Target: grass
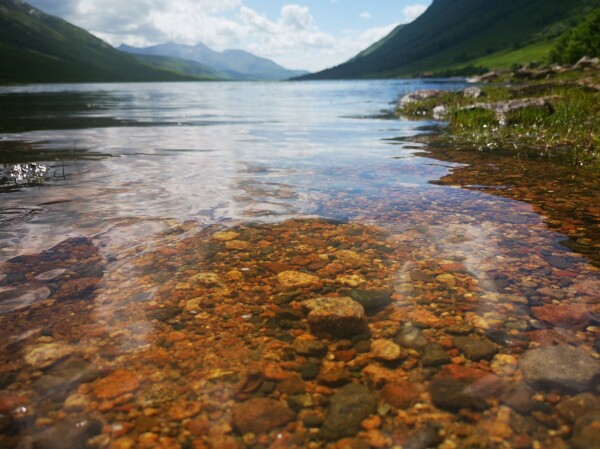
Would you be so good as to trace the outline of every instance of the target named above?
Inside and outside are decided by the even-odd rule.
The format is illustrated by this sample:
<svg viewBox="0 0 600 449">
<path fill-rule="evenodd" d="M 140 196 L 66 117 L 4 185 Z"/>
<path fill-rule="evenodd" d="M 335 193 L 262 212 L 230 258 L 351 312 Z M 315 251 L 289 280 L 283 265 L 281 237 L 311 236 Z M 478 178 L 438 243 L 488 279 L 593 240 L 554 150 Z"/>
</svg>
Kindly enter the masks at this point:
<svg viewBox="0 0 600 449">
<path fill-rule="evenodd" d="M 596 85 L 600 85 L 600 74 L 589 72 L 568 72 L 551 81 L 504 86 L 490 86 L 483 88 L 484 97 L 475 99 L 466 97 L 460 92 L 449 92 L 435 98 L 414 102 L 398 110 L 398 114 L 411 118 L 421 119 L 433 117 L 433 108 L 439 105 L 445 105 L 448 109 L 447 117 L 448 121 L 447 133 L 448 137 L 458 143 L 474 146 L 480 149 L 513 149 L 521 156 L 533 154 L 554 157 L 570 164 L 600 168 L 600 91 L 578 85 L 575 81 L 586 78 Z M 483 109 L 464 110 L 465 107 L 477 103 L 491 103 L 524 98 L 546 98 L 552 109 L 529 107 L 508 113 L 505 126 L 500 124 L 494 111 Z"/>
<path fill-rule="evenodd" d="M 471 64 L 478 66 L 500 68 L 510 68 L 518 64 L 525 64 L 532 61 L 543 63 L 547 62 L 555 41 L 547 41 L 545 42 L 540 42 L 523 47 L 516 50 L 510 50 L 501 52 L 474 60 Z"/>
</svg>

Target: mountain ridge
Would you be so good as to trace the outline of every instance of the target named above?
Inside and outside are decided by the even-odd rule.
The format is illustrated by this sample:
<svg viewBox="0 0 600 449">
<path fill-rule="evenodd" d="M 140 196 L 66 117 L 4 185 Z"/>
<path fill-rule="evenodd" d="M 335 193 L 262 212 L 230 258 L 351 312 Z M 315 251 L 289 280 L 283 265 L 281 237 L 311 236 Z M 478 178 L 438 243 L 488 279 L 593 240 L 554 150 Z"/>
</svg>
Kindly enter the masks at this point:
<svg viewBox="0 0 600 449">
<path fill-rule="evenodd" d="M 257 56 L 243 50 L 230 49 L 218 52 L 211 49 L 203 43 L 199 43 L 193 46 L 171 42 L 145 47 L 134 47 L 122 44 L 116 49 L 125 53 L 139 55 L 173 57 L 192 61 L 207 66 L 223 77 L 236 80 L 267 80 L 276 81 L 304 75 L 309 72 L 287 69 L 268 59 Z"/>
<path fill-rule="evenodd" d="M 0 0 L 0 83 L 59 82 L 104 82 L 127 81 L 185 81 L 197 79 L 191 76 L 155 69 L 119 52 L 108 44 L 84 30 L 62 19 L 45 13 L 22 0 Z"/>
<path fill-rule="evenodd" d="M 512 49 L 517 50 L 537 43 L 551 41 L 575 24 L 577 20 L 594 7 L 600 5 L 600 0 L 512 0 L 508 3 L 495 0 L 434 0 L 430 7 L 416 20 L 400 29 L 396 29 L 382 40 L 343 64 L 299 79 L 376 78 L 408 76 L 417 76 L 423 73 L 465 68 L 479 59 Z"/>
</svg>

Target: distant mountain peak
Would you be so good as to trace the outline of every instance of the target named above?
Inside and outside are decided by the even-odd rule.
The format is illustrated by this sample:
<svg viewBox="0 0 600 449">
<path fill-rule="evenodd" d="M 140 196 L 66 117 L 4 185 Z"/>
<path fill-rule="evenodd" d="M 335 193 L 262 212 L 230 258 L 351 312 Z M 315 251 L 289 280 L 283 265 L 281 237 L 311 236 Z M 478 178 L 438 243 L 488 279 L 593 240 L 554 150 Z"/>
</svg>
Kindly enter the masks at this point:
<svg viewBox="0 0 600 449">
<path fill-rule="evenodd" d="M 268 59 L 260 57 L 246 51 L 237 49 L 225 50 L 221 52 L 215 51 L 203 43 L 199 43 L 194 46 L 169 42 L 164 44 L 140 48 L 121 45 L 118 49 L 124 52 L 140 55 L 161 56 L 182 59 L 195 62 L 211 68 L 220 75 L 234 80 L 283 80 L 307 74 L 307 71 L 301 71 L 289 70 Z"/>
</svg>

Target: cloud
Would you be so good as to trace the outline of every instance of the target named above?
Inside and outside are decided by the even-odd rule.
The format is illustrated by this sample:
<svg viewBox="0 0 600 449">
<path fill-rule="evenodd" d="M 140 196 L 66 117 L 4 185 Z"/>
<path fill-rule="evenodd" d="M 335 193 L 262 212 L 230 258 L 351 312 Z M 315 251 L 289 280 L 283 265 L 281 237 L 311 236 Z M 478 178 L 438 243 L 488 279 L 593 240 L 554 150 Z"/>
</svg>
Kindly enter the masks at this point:
<svg viewBox="0 0 600 449">
<path fill-rule="evenodd" d="M 359 31 L 347 30 L 336 36 L 321 30 L 308 7 L 295 4 L 287 4 L 282 7 L 278 16 L 272 19 L 244 5 L 241 0 L 118 0 L 30 0 L 33 5 L 51 14 L 58 15 L 87 30 L 115 46 L 124 43 L 135 46 L 149 46 L 171 41 L 191 45 L 203 43 L 216 50 L 243 49 L 263 57 L 271 59 L 288 68 L 316 71 L 339 64 L 349 59 L 389 33 L 396 24 Z M 366 20 L 368 12 L 362 15 Z"/>
<path fill-rule="evenodd" d="M 365 11 L 358 15 L 359 18 L 367 20 L 371 18 L 371 16 L 369 12 Z"/>
<path fill-rule="evenodd" d="M 416 19 L 426 11 L 428 7 L 422 4 L 415 4 L 407 6 L 403 9 L 403 13 L 405 18 L 407 22 L 411 22 Z"/>
</svg>

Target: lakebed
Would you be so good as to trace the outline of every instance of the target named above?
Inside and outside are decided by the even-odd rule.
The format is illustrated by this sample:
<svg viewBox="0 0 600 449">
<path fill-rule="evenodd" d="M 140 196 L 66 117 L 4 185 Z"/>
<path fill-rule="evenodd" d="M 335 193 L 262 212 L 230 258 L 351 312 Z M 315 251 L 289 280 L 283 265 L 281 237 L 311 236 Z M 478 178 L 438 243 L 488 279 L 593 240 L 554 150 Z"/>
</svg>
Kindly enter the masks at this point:
<svg viewBox="0 0 600 449">
<path fill-rule="evenodd" d="M 5 162 L 46 164 L 51 175 L 32 185 L 7 185 L 2 193 L 0 322 L 2 338 L 0 381 L 0 447 L 68 448 L 75 447 L 253 448 L 479 448 L 598 447 L 600 311 L 600 212 L 594 201 L 600 190 L 594 173 L 533 156 L 520 159 L 502 150 L 483 152 L 431 139 L 436 123 L 398 120 L 392 115 L 397 98 L 420 88 L 463 88 L 459 82 L 434 80 L 267 84 L 259 83 L 56 86 L 17 87 L 0 93 L 5 118 L 0 142 Z"/>
</svg>

